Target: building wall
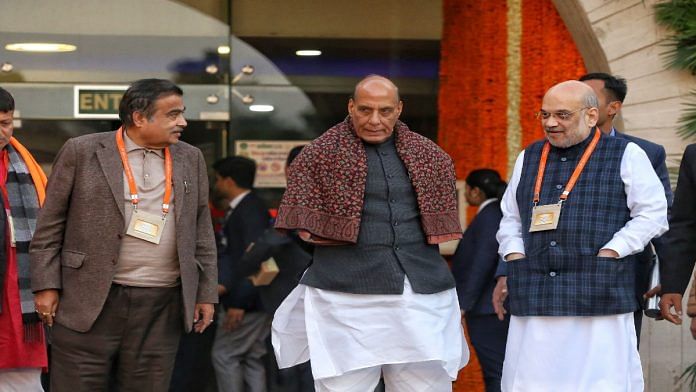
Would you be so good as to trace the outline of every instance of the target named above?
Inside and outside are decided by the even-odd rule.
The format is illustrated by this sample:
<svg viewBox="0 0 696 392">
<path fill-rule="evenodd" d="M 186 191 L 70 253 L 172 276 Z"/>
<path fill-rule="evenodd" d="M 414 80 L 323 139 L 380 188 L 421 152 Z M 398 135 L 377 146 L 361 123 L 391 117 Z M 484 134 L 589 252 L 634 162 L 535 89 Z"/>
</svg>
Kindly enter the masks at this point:
<svg viewBox="0 0 696 392">
<path fill-rule="evenodd" d="M 608 72 L 627 78 L 629 90 L 623 110 L 624 129 L 628 133 L 663 145 L 668 153 L 668 167 L 676 169 L 684 149 L 691 141 L 684 140 L 676 134 L 677 122 L 689 92 L 696 88 L 696 78 L 685 71 L 667 70 L 662 55 L 667 49 L 663 45 L 668 32 L 655 23 L 653 6 L 656 0 L 577 0 L 582 8 L 608 63 Z M 676 326 L 666 322 L 644 318 L 640 350 L 646 382 L 646 391 L 662 392 L 676 390 L 688 390 L 684 387 L 674 387 L 684 368 L 696 362 L 696 342 L 689 331 L 689 321 L 688 317 L 682 326 Z"/>
</svg>

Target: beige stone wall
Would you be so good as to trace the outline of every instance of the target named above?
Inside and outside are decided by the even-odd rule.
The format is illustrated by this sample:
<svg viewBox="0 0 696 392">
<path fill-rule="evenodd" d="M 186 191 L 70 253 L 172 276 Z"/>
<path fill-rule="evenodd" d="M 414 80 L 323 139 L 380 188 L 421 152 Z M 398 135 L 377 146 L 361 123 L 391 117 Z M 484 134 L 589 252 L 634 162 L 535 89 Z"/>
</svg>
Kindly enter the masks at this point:
<svg viewBox="0 0 696 392">
<path fill-rule="evenodd" d="M 606 57 L 609 72 L 627 78 L 629 88 L 623 111 L 623 121 L 626 132 L 663 145 L 668 153 L 668 166 L 676 167 L 686 145 L 696 140 L 684 141 L 675 132 L 682 105 L 686 102 L 689 91 L 696 89 L 696 78 L 685 71 L 666 70 L 664 59 L 661 55 L 667 49 L 663 46 L 667 31 L 655 24 L 653 6 L 656 0 L 578 0 Z M 644 318 L 641 349 L 640 349 L 646 381 L 646 391 L 663 392 L 688 389 L 675 387 L 675 383 L 686 366 L 696 362 L 696 341 L 692 338 L 688 328 L 689 319 L 680 327 L 668 323 Z"/>
<path fill-rule="evenodd" d="M 580 0 L 595 34 L 606 56 L 611 73 L 623 76 L 628 80 L 629 90 L 623 111 L 624 127 L 627 132 L 655 142 L 664 145 L 670 158 L 680 158 L 686 145 L 696 140 L 686 141 L 677 136 L 675 132 L 677 121 L 689 91 L 696 89 L 696 78 L 685 71 L 667 70 L 661 53 L 665 53 L 664 41 L 667 31 L 655 23 L 653 7 L 655 0 Z M 676 164 L 676 159 L 669 159 L 672 166 Z"/>
</svg>

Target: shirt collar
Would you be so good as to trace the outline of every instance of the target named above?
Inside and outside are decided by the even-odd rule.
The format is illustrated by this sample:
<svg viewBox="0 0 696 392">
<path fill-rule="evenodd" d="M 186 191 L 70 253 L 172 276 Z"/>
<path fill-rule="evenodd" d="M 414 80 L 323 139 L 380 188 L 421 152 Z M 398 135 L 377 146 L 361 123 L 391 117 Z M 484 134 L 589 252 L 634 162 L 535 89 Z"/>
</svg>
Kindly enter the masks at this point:
<svg viewBox="0 0 696 392">
<path fill-rule="evenodd" d="M 233 209 L 237 207 L 246 196 L 247 195 L 252 191 L 248 190 L 237 196 L 230 201 L 230 208 Z"/>
<path fill-rule="evenodd" d="M 157 155 L 161 158 L 164 158 L 164 149 L 149 149 L 141 146 L 135 143 L 127 134 L 124 130 L 123 136 L 125 148 L 127 153 L 140 149 L 152 152 Z"/>
<path fill-rule="evenodd" d="M 488 205 L 495 202 L 499 200 L 498 198 L 490 198 L 481 203 L 477 211 L 477 213 L 479 212 Z"/>
<path fill-rule="evenodd" d="M 613 126 L 609 134 L 609 136 L 614 137 L 616 136 L 616 130 Z"/>
</svg>

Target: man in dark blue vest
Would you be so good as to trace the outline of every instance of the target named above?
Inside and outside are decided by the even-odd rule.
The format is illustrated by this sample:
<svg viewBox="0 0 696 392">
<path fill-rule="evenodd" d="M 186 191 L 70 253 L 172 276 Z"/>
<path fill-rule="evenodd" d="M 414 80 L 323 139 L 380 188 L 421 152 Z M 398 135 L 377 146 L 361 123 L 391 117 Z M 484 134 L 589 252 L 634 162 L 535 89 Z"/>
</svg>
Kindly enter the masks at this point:
<svg viewBox="0 0 696 392">
<path fill-rule="evenodd" d="M 596 127 L 599 116 L 597 96 L 589 86 L 579 81 L 566 81 L 550 88 L 544 97 L 539 115 L 547 138 L 528 146 L 517 159 L 510 183 L 501 204 L 503 216 L 497 238 L 500 244 L 499 253 L 508 264 L 508 284 L 511 316 L 502 383 L 503 390 L 643 390 L 643 379 L 632 313 L 639 307 L 636 295 L 636 254 L 642 251 L 648 242 L 667 230 L 667 203 L 663 188 L 644 151 L 634 143 L 622 138 L 607 137 Z"/>
<path fill-rule="evenodd" d="M 663 186 L 668 205 L 671 206 L 673 197 L 665 160 L 666 156 L 664 147 L 650 141 L 620 132 L 614 126 L 614 119 L 620 111 L 627 92 L 626 80 L 604 73 L 588 73 L 578 79 L 591 87 L 598 98 L 598 120 L 596 126 L 604 135 L 625 139 L 638 145 L 647 155 L 654 170 L 658 176 Z M 638 255 L 638 264 L 636 270 L 636 296 L 642 305 L 644 295 L 654 295 L 659 288 L 649 287 L 650 273 L 654 263 L 653 258 L 654 254 L 650 247 L 646 247 L 646 249 Z M 639 343 L 642 320 L 642 306 L 634 313 L 635 328 Z M 501 291 L 505 284 L 505 265 L 503 262 L 497 274 L 498 279 L 497 292 Z M 661 238 L 656 238 L 651 241 L 660 254 L 662 243 Z M 500 302 L 500 297 L 493 301 L 497 306 Z M 501 312 L 503 307 L 498 307 L 497 311 Z"/>
</svg>

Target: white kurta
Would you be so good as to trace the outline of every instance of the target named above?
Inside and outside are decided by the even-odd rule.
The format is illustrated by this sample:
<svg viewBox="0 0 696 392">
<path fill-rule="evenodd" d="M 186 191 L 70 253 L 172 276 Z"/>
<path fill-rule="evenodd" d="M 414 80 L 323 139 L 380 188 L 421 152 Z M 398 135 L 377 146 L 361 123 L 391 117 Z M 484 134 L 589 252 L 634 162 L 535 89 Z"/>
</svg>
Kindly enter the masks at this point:
<svg viewBox="0 0 696 392">
<path fill-rule="evenodd" d="M 632 313 L 619 315 L 584 317 L 511 317 L 503 373 L 502 385 L 504 391 L 643 391 L 643 381 Z M 644 151 L 634 143 L 628 143 L 623 155 L 620 170 L 631 219 L 603 248 L 614 250 L 622 257 L 640 252 L 651 239 L 664 233 L 667 229 L 667 204 L 663 187 Z M 522 232 L 529 229 L 522 227 L 516 194 L 521 175 L 524 151 L 517 158 L 510 182 L 501 203 L 503 215 L 497 236 L 501 258 L 512 253 L 525 253 Z"/>
<path fill-rule="evenodd" d="M 417 294 L 412 291 L 410 283 L 406 278 L 403 295 L 371 295 L 342 293 L 318 289 L 303 285 L 298 285 L 276 311 L 272 326 L 272 340 L 279 368 L 286 368 L 309 360 L 311 355 L 312 372 L 315 379 L 339 376 L 349 371 L 388 364 L 398 364 L 428 361 L 439 361 L 451 379 L 455 380 L 459 369 L 467 365 L 469 354 L 460 320 L 460 311 L 455 288 L 434 294 Z"/>
</svg>

